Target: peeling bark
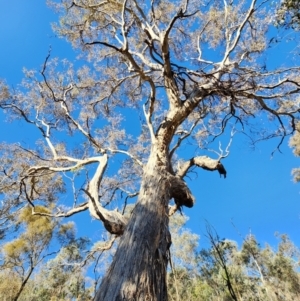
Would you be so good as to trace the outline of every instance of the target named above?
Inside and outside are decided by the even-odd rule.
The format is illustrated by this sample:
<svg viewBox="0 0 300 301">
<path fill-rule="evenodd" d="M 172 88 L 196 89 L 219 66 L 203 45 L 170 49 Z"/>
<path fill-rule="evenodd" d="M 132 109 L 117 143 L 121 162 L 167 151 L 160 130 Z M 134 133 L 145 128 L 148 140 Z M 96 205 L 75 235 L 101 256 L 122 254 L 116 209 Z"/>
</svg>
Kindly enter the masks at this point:
<svg viewBox="0 0 300 301">
<path fill-rule="evenodd" d="M 171 243 L 171 238 L 168 227 L 168 204 L 171 197 L 171 188 L 169 180 L 164 171 L 160 169 L 152 169 L 148 167 L 145 171 L 138 201 L 133 211 L 128 225 L 125 230 L 111 265 L 98 290 L 95 300 L 99 301 L 136 300 L 142 301 L 151 300 L 163 301 L 167 299 L 166 272 L 168 260 L 168 254 Z"/>
<path fill-rule="evenodd" d="M 169 258 L 169 250 L 171 243 L 171 236 L 168 228 L 170 211 L 169 206 L 169 200 L 173 197 L 176 204 L 176 208 L 183 206 L 192 207 L 195 200 L 185 182 L 180 178 L 169 173 L 168 170 L 169 164 L 162 164 L 168 160 L 161 160 L 163 154 L 158 146 L 153 151 L 145 168 L 141 187 L 138 200 L 123 234 L 120 239 L 120 243 L 114 257 L 113 261 L 98 290 L 95 300 L 100 301 L 136 300 L 141 301 L 149 300 L 154 301 L 162 301 L 167 300 L 167 291 L 166 280 L 167 266 Z"/>
</svg>

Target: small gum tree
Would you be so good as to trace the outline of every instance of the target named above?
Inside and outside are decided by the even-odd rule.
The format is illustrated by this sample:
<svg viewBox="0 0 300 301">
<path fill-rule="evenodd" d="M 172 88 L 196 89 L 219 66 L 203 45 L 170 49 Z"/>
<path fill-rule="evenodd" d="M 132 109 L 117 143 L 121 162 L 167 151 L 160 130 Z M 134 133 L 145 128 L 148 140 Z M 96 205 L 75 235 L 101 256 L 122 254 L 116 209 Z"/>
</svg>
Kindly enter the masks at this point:
<svg viewBox="0 0 300 301">
<path fill-rule="evenodd" d="M 80 50 L 80 61 L 73 63 L 52 59 L 49 54 L 39 72 L 27 70 L 22 85 L 14 90 L 1 81 L 0 105 L 10 120 L 21 119 L 37 129 L 40 135 L 35 144 L 1 144 L 1 192 L 5 201 L 1 212 L 4 223 L 13 223 L 13 217 L 21 206 L 31 206 L 32 214 L 54 218 L 67 217 L 88 210 L 93 218 L 98 219 L 110 234 L 119 237 L 119 243 L 112 262 L 97 291 L 96 300 L 167 300 L 166 277 L 171 241 L 168 218 L 183 206 L 192 208 L 195 200 L 184 178 L 191 169 L 200 168 L 210 171 L 217 171 L 226 178 L 226 171 L 222 161 L 229 153 L 229 148 L 234 132 L 243 132 L 254 140 L 262 140 L 278 136 L 278 149 L 286 136 L 294 132 L 299 110 L 300 79 L 298 66 L 275 67 L 266 63 L 266 57 L 272 55 L 272 41 L 269 31 L 274 23 L 275 10 L 270 1 L 250 1 L 154 0 L 148 1 L 126 0 L 63 0 L 49 3 L 61 16 L 60 23 L 54 26 L 55 31 Z M 219 148 L 217 158 L 204 155 L 210 141 L 225 133 L 232 133 L 226 149 Z M 52 213 L 39 212 L 36 204 L 51 204 Z M 131 199 L 135 204 L 131 213 L 124 214 L 126 205 Z M 196 146 L 191 153 L 181 151 L 187 142 Z"/>
</svg>

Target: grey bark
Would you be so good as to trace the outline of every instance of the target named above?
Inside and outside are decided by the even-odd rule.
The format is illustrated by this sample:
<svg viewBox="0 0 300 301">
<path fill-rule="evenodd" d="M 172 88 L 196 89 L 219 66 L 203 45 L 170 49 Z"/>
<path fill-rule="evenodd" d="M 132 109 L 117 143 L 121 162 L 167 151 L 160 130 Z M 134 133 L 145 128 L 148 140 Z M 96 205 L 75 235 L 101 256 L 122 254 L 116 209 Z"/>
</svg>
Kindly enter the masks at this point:
<svg viewBox="0 0 300 301">
<path fill-rule="evenodd" d="M 218 161 L 213 161 L 212 167 L 208 157 L 199 162 L 190 161 L 182 174 L 175 176 L 170 163 L 169 147 L 175 131 L 208 92 L 202 91 L 195 93 L 184 104 L 179 104 L 175 93 L 172 89 L 172 81 L 167 81 L 171 87 L 167 91 L 171 108 L 166 118 L 158 128 L 152 145 L 150 157 L 145 167 L 138 200 L 122 236 L 110 267 L 102 281 L 95 298 L 96 301 L 168 301 L 166 278 L 169 250 L 171 243 L 171 236 L 168 228 L 169 216 L 169 201 L 173 197 L 177 208 L 183 206 L 192 207 L 195 200 L 186 184 L 182 179 L 191 165 L 199 165 L 203 168 L 217 170 Z"/>
<path fill-rule="evenodd" d="M 169 178 L 167 172 L 162 168 L 151 169 L 149 164 L 145 169 L 138 201 L 133 211 L 129 222 L 121 239 L 112 263 L 99 288 L 95 300 L 100 301 L 105 301 L 138 300 L 143 301 L 152 300 L 163 301 L 167 299 L 166 273 L 171 236 L 168 227 L 168 205 L 171 195 Z"/>
</svg>

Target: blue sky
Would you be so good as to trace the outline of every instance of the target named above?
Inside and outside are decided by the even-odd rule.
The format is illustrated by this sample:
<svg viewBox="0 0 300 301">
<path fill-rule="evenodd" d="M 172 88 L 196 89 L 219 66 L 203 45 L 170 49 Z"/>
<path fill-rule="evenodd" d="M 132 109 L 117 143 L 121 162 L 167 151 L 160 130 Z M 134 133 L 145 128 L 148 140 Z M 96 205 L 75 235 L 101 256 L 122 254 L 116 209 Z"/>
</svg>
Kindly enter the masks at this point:
<svg viewBox="0 0 300 301">
<path fill-rule="evenodd" d="M 196 204 L 192 209 L 184 208 L 184 213 L 190 217 L 188 227 L 201 236 L 200 245 L 206 245 L 205 232 L 205 220 L 213 225 L 221 237 L 241 241 L 241 238 L 250 233 L 254 234 L 262 244 L 266 242 L 276 246 L 275 232 L 287 233 L 296 244 L 300 247 L 300 204 L 299 199 L 300 185 L 293 183 L 291 173 L 292 168 L 299 166 L 299 159 L 294 157 L 291 150 L 287 145 L 288 139 L 284 141 L 281 154 L 277 152 L 271 159 L 271 154 L 278 142 L 274 140 L 258 144 L 254 150 L 249 148 L 248 142 L 241 134 L 233 141 L 229 156 L 223 162 L 228 172 L 227 179 L 220 178 L 218 172 L 199 171 L 198 176 L 192 175 L 188 181 L 192 191 L 197 198 Z M 22 67 L 39 69 L 48 53 L 51 44 L 52 50 L 52 56 L 74 58 L 75 54 L 70 45 L 53 34 L 50 23 L 56 20 L 57 16 L 46 6 L 44 1 L 36 0 L 10 0 L 2 3 L 0 13 L 0 78 L 5 78 L 8 84 L 15 85 L 22 80 Z M 31 132 L 20 122 L 12 127 L 8 124 L 2 124 L 0 132 L 0 141 L 30 141 Z M 78 226 L 79 233 L 91 233 L 91 229 L 96 230 L 99 224 L 95 220 L 93 223 L 85 211 L 80 218 Z M 277 49 L 279 58 L 282 47 Z M 84 221 L 84 230 L 80 228 Z"/>
</svg>

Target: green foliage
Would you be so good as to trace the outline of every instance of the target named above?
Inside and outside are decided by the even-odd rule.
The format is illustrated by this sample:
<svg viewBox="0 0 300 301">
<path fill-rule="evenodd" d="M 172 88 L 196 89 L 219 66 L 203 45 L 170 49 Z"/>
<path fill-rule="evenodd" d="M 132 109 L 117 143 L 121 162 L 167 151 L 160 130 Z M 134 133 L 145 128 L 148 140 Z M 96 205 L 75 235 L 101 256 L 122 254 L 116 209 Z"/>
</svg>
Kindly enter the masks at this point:
<svg viewBox="0 0 300 301">
<path fill-rule="evenodd" d="M 170 230 L 172 237 L 172 243 L 170 251 L 172 264 L 170 272 L 168 276 L 168 292 L 170 300 L 176 300 L 176 298 L 180 300 L 199 300 L 197 292 L 194 291 L 194 283 L 197 278 L 195 271 L 197 263 L 196 256 L 196 249 L 198 245 L 199 236 L 191 232 L 187 229 L 183 227 L 189 218 L 184 215 L 176 214 L 170 218 Z"/>
<path fill-rule="evenodd" d="M 0 270 L 0 295 L 1 297 L 5 296 L 7 301 L 9 301 L 13 300 L 15 295 L 19 288 L 21 284 L 20 278 L 18 274 L 15 272 L 11 270 L 7 269 L 3 270 Z"/>
<path fill-rule="evenodd" d="M 31 209 L 29 206 L 22 209 L 19 214 L 16 221 L 24 227 L 24 232 L 17 238 L 3 245 L 3 250 L 5 265 L 13 266 L 15 262 L 19 262 L 21 264 L 30 261 L 32 265 L 36 265 L 42 252 L 48 245 L 52 237 L 53 232 L 55 227 L 55 223 L 50 219 L 48 217 L 32 215 Z M 49 213 L 49 210 L 41 206 L 37 206 L 37 211 L 45 213 Z"/>
<path fill-rule="evenodd" d="M 18 222 L 23 223 L 24 223 L 26 228 L 27 234 L 29 236 L 47 236 L 47 235 L 51 236 L 53 229 L 55 226 L 55 224 L 53 220 L 46 216 L 33 215 L 32 212 L 32 208 L 28 206 L 21 211 L 21 212 L 18 217 Z M 35 209 L 36 212 L 50 214 L 51 212 L 49 209 L 42 206 L 36 206 Z"/>
<path fill-rule="evenodd" d="M 186 215 L 176 214 L 170 219 L 170 230 L 172 237 L 171 253 L 172 257 L 173 265 L 175 266 L 179 266 L 187 270 L 191 269 L 194 267 L 196 260 L 196 250 L 198 246 L 199 237 L 196 233 L 191 233 L 191 231 L 184 227 L 189 218 Z"/>
<path fill-rule="evenodd" d="M 172 264 L 168 274 L 168 294 L 171 301 L 187 300 L 192 301 L 232 301 L 233 299 L 228 289 L 228 277 L 238 301 L 270 300 L 275 301 L 295 301 L 300 295 L 300 277 L 299 273 L 300 251 L 286 235 L 277 235 L 279 241 L 278 246 L 275 250 L 268 245 L 262 247 L 253 235 L 247 236 L 240 247 L 232 240 L 220 240 L 217 235 L 211 237 L 211 247 L 197 251 L 199 237 L 184 227 L 188 217 L 176 213 L 171 219 L 170 224 L 173 240 L 171 251 L 171 258 Z M 75 239 L 74 225 L 70 223 L 57 226 L 57 232 L 61 237 L 65 236 L 69 239 L 62 240 L 66 243 L 55 256 L 43 264 L 31 276 L 19 297 L 19 301 L 77 300 L 88 301 L 92 300 L 94 293 L 93 283 L 86 274 L 86 270 L 82 264 L 86 257 L 85 251 L 90 243 L 87 239 Z M 0 296 L 7 296 L 7 300 L 14 300 L 24 278 L 21 274 L 19 267 L 25 268 L 30 266 L 26 262 L 26 254 L 32 257 L 35 251 L 22 234 L 19 238 L 5 244 L 2 251 L 5 263 L 0 271 Z M 49 219 L 44 217 L 39 221 L 37 216 L 31 216 L 28 208 L 24 208 L 19 215 L 19 220 L 29 230 L 35 224 L 38 230 L 23 233 L 37 234 L 40 238 L 49 231 Z M 103 249 L 106 245 L 100 242 L 93 247 L 93 252 Z M 48 213 L 47 209 L 40 207 L 40 212 Z"/>
<path fill-rule="evenodd" d="M 86 288 L 86 280 L 84 277 L 84 270 L 80 264 L 83 258 L 82 248 L 85 248 L 87 242 L 85 242 L 78 240 L 67 246 L 62 248 L 55 258 L 50 260 L 41 268 L 39 272 L 34 278 L 34 292 L 31 294 L 35 297 L 31 300 L 73 300 L 71 299 L 80 300 L 91 300 L 91 296 L 93 291 L 91 288 Z"/>
<path fill-rule="evenodd" d="M 193 265 L 188 268 L 179 264 L 169 273 L 168 277 L 169 299 L 176 301 L 182 300 L 199 301 L 230 301 L 234 300 L 243 301 L 267 300 L 278 301 L 284 300 L 289 301 L 298 300 L 300 293 L 300 279 L 299 268 L 300 250 L 290 240 L 287 235 L 280 235 L 277 249 L 273 249 L 268 245 L 261 247 L 253 235 L 247 236 L 239 249 L 236 242 L 228 240 L 220 240 L 217 235 L 209 236 L 211 244 L 211 248 L 202 249 L 198 252 L 195 250 L 189 253 L 190 257 L 195 259 Z M 233 297 L 229 290 L 229 281 L 236 300 Z M 181 244 L 173 247 L 181 249 L 184 244 L 184 239 Z M 176 250 L 179 255 L 181 250 Z M 190 245 L 189 240 L 185 244 Z M 180 259 L 176 261 L 180 264 Z"/>
<path fill-rule="evenodd" d="M 81 250 L 87 246 L 88 241 L 84 239 L 75 240 L 75 231 L 73 223 L 60 224 L 58 220 L 53 219 L 48 216 L 51 212 L 50 209 L 43 206 L 35 206 L 34 212 L 39 214 L 33 214 L 32 207 L 28 206 L 22 209 L 17 216 L 16 220 L 19 225 L 21 232 L 18 237 L 2 245 L 2 258 L 0 268 L 0 279 L 2 279 L 0 287 L 0 296 L 10 296 L 8 300 L 66 300 L 66 298 L 80 297 L 83 300 L 88 300 L 83 289 L 85 282 L 81 269 L 74 270 L 75 265 L 84 258 L 80 254 Z M 55 236 L 60 246 L 64 246 L 60 251 L 56 257 L 43 266 L 38 274 L 34 274 L 34 270 L 49 256 L 56 254 L 58 251 L 49 251 L 50 245 Z M 12 277 L 14 280 L 14 286 L 9 282 Z M 67 266 L 63 266 L 62 262 L 68 262 Z M 70 265 L 73 259 L 74 265 Z"/>
<path fill-rule="evenodd" d="M 300 1 L 298 0 L 286 0 L 282 1 L 277 11 L 277 19 L 278 25 L 286 27 L 290 27 L 294 29 L 299 30 L 300 28 Z"/>
</svg>

